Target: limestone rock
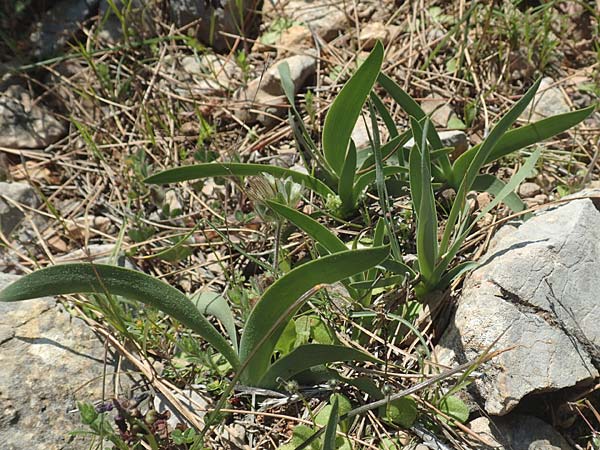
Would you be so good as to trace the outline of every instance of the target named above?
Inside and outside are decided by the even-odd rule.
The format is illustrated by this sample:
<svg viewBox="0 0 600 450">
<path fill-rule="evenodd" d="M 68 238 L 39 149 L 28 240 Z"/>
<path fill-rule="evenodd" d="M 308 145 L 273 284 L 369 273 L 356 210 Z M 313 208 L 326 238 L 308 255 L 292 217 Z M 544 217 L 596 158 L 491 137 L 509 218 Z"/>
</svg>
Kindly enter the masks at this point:
<svg viewBox="0 0 600 450">
<path fill-rule="evenodd" d="M 279 72 L 279 66 L 285 63 L 289 64 L 290 75 L 294 85 L 294 94 L 298 93 L 308 79 L 314 75 L 316 68 L 316 59 L 308 55 L 295 55 L 282 60 L 267 70 L 262 77 L 257 78 L 250 82 L 246 88 L 237 92 L 235 96 L 238 101 L 245 103 L 246 108 L 237 112 L 240 119 L 246 122 L 253 122 L 257 121 L 268 127 L 273 125 L 277 122 L 272 116 L 280 116 L 285 113 L 287 102 L 282 88 Z M 249 111 L 250 108 L 265 112 L 259 114 Z"/>
<path fill-rule="evenodd" d="M 600 290 L 600 279 L 597 275 L 600 258 L 600 213 L 597 200 L 581 199 L 543 210 L 512 232 L 502 233 L 495 241 L 493 246 L 482 259 L 480 267 L 473 271 L 466 281 L 452 322 L 442 337 L 438 350 L 440 361 L 447 363 L 452 361 L 461 362 L 477 357 L 499 337 L 494 349 L 512 349 L 501 354 L 486 364 L 482 371 L 486 376 L 474 382 L 489 414 L 504 415 L 514 408 L 523 397 L 531 393 L 553 391 L 588 383 L 597 377 L 600 364 L 600 301 L 596 295 Z M 600 195 L 600 191 L 583 191 L 576 196 Z"/>
<path fill-rule="evenodd" d="M 34 104 L 33 100 L 27 91 L 19 85 L 13 85 L 0 94 L 0 146 L 21 149 L 45 147 L 55 142 L 65 135 L 66 131 L 64 124 L 54 117 L 52 113 L 39 104 Z"/>
<path fill-rule="evenodd" d="M 194 0 L 169 0 L 171 19 L 178 28 L 196 22 L 197 37 L 200 41 L 220 52 L 226 51 L 233 46 L 235 39 L 223 36 L 221 32 L 244 36 L 252 39 L 256 38 L 260 19 L 260 12 L 262 5 L 262 0 L 220 0 L 216 1 Z"/>
<path fill-rule="evenodd" d="M 570 111 L 569 105 L 561 89 L 557 86 L 551 86 L 556 82 L 551 78 L 547 77 L 542 80 L 538 91 L 530 104 L 520 116 L 521 120 L 533 122 L 541 120 L 558 114 L 562 114 Z"/>
<path fill-rule="evenodd" d="M 387 26 L 381 22 L 369 22 L 360 30 L 359 40 L 364 50 L 371 50 L 377 41 L 381 41 L 385 46 L 389 41 L 398 31 L 400 27 L 391 25 Z"/>
<path fill-rule="evenodd" d="M 304 25 L 294 25 L 282 32 L 278 42 L 278 57 L 284 57 L 293 54 L 304 52 L 309 49 L 313 48 L 313 38 L 310 29 Z"/>
<path fill-rule="evenodd" d="M 38 199 L 33 188 L 26 183 L 18 183 L 0 182 L 0 231 L 6 235 L 11 233 L 24 216 L 22 212 L 10 200 L 14 202 L 32 207 L 36 207 L 39 203 Z"/>
<path fill-rule="evenodd" d="M 508 417 L 490 419 L 483 417 L 478 418 L 472 421 L 469 425 L 472 431 L 476 433 L 490 447 L 500 450 L 508 449 L 531 450 L 569 450 L 572 448 L 559 433 L 558 433 L 550 426 L 541 420 L 535 417 L 522 415 L 512 415 Z"/>
<path fill-rule="evenodd" d="M 200 57 L 192 56 L 192 55 L 183 57 L 180 62 L 183 72 L 189 75 L 193 84 L 190 88 L 193 93 L 212 95 L 232 89 L 235 80 L 241 77 L 241 70 L 231 57 L 226 58 L 218 55 L 207 54 Z M 174 77 L 181 78 L 181 74 L 173 73 Z"/>
<path fill-rule="evenodd" d="M 343 2 L 328 2 L 309 0 L 291 0 L 286 2 L 276 1 L 277 5 L 276 10 L 286 16 L 292 21 L 306 25 L 316 32 L 316 34 L 326 41 L 332 40 L 346 27 L 347 21 L 347 15 L 343 8 Z"/>
<path fill-rule="evenodd" d="M 537 195 L 541 194 L 541 189 L 539 185 L 535 183 L 531 182 L 523 182 L 519 187 L 519 195 L 524 198 L 532 198 Z"/>
<path fill-rule="evenodd" d="M 76 407 L 76 401 L 102 401 L 104 362 L 106 357 L 106 400 L 115 396 L 114 386 L 121 386 L 120 395 L 124 394 L 130 384 L 124 375 L 116 377 L 116 357 L 109 352 L 106 356 L 104 345 L 81 320 L 73 318 L 52 299 L 48 299 L 11 303 L 0 303 L 0 442 L 3 450 L 79 450 L 90 446 L 85 438 L 68 436 L 70 431 L 83 428 Z M 17 276 L 0 273 L 0 289 L 15 280 Z"/>
<path fill-rule="evenodd" d="M 449 120 L 454 114 L 454 113 L 448 102 L 448 100 L 440 98 L 433 94 L 429 94 L 422 103 L 421 107 L 424 112 L 431 117 L 431 121 L 436 125 L 444 128 L 447 127 Z"/>
</svg>

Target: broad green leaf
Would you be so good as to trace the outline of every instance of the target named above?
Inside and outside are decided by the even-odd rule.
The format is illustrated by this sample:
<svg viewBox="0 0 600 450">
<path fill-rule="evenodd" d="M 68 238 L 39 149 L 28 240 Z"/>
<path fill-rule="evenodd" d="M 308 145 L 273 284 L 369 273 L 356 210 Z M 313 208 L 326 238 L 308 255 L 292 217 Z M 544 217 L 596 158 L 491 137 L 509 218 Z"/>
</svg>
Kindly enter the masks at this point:
<svg viewBox="0 0 600 450">
<path fill-rule="evenodd" d="M 361 175 L 357 178 L 355 183 L 354 190 L 354 194 L 356 199 L 358 199 L 365 189 L 376 181 L 376 170 L 371 170 L 371 171 Z M 384 179 L 394 175 L 407 174 L 408 170 L 404 167 L 398 166 L 384 166 L 382 170 L 383 177 Z"/>
<path fill-rule="evenodd" d="M 374 279 L 368 279 L 364 281 L 361 281 L 350 283 L 350 287 L 356 289 L 369 290 L 401 284 L 407 277 L 403 275 L 396 275 L 386 278 L 382 278 L 378 280 Z"/>
<path fill-rule="evenodd" d="M 237 354 L 238 348 L 238 341 L 234 318 L 232 311 L 226 299 L 219 294 L 212 292 L 196 292 L 190 299 L 196 306 L 203 315 L 211 315 L 217 318 L 222 323 L 230 338 L 233 344 L 234 349 Z"/>
<path fill-rule="evenodd" d="M 500 203 L 505 200 L 507 196 L 514 192 L 517 188 L 532 172 L 541 155 L 541 148 L 538 148 L 527 158 L 517 173 L 513 175 L 508 183 L 502 188 L 488 205 L 482 209 L 471 226 L 470 229 L 478 221 Z"/>
<path fill-rule="evenodd" d="M 342 202 L 342 208 L 343 214 L 351 213 L 355 208 L 355 200 L 353 188 L 357 162 L 357 152 L 353 141 L 350 140 L 345 160 L 344 161 L 342 171 L 339 178 L 338 189 L 338 194 Z"/>
<path fill-rule="evenodd" d="M 504 187 L 505 183 L 494 176 L 490 174 L 484 174 L 476 177 L 472 187 L 476 191 L 481 192 L 485 191 L 495 197 L 497 196 Z M 515 192 L 511 192 L 505 197 L 504 202 L 508 208 L 515 212 L 523 211 L 526 207 L 525 203 L 523 202 Z"/>
<path fill-rule="evenodd" d="M 208 163 L 181 167 L 166 170 L 153 175 L 144 180 L 147 184 L 163 184 L 194 180 L 210 177 L 227 176 L 259 176 L 264 173 L 280 178 L 290 178 L 295 182 L 303 185 L 325 198 L 329 195 L 336 195 L 329 187 L 319 180 L 309 175 L 292 170 L 270 165 L 243 163 Z"/>
<path fill-rule="evenodd" d="M 395 120 L 393 118 L 385 105 L 381 99 L 373 92 L 371 91 L 370 98 L 384 122 L 391 138 L 394 138 L 400 134 L 396 126 Z"/>
<path fill-rule="evenodd" d="M 282 334 L 278 340 L 274 350 L 278 351 L 281 355 L 285 355 L 289 353 L 294 349 L 297 337 L 296 332 L 296 327 L 294 321 L 290 321 L 286 326 Z"/>
<path fill-rule="evenodd" d="M 387 421 L 405 428 L 410 428 L 414 423 L 417 417 L 418 411 L 416 402 L 412 398 L 407 396 L 390 402 L 380 408 L 380 415 Z"/>
<path fill-rule="evenodd" d="M 322 450 L 336 450 L 336 432 L 339 419 L 339 406 L 338 401 L 336 398 L 331 406 L 331 410 L 328 418 L 324 436 Z"/>
<path fill-rule="evenodd" d="M 447 396 L 442 399 L 438 404 L 439 410 L 461 423 L 466 423 L 469 417 L 470 413 L 468 406 L 458 397 L 454 396 Z"/>
<path fill-rule="evenodd" d="M 492 130 L 473 157 L 460 184 L 455 201 L 451 209 L 444 232 L 440 246 L 440 252 L 445 253 L 447 249 L 456 224 L 465 202 L 467 192 L 471 190 L 474 181 L 482 167 L 488 160 L 495 147 L 502 137 L 522 113 L 535 96 L 541 82 L 540 78 L 497 124 Z"/>
<path fill-rule="evenodd" d="M 419 121 L 423 120 L 427 115 L 416 101 L 393 80 L 382 72 L 379 75 L 377 80 L 386 91 L 410 117 L 413 117 Z M 434 127 L 431 127 L 428 131 L 427 137 L 429 141 L 434 149 L 439 149 L 444 147 L 438 134 Z"/>
<path fill-rule="evenodd" d="M 281 85 L 288 100 L 290 105 L 294 106 L 295 101 L 294 96 L 294 84 L 291 77 L 289 65 L 286 60 L 284 62 L 278 65 L 278 70 L 280 77 Z"/>
<path fill-rule="evenodd" d="M 382 86 L 409 116 L 414 117 L 417 121 L 421 121 L 428 116 L 413 98 L 393 80 L 383 73 L 379 74 L 378 81 Z M 435 151 L 444 147 L 440 137 L 435 128 L 432 125 L 427 131 L 427 139 Z M 451 176 L 452 170 L 448 155 L 442 153 L 439 158 L 443 173 L 448 177 Z"/>
<path fill-rule="evenodd" d="M 363 361 L 378 362 L 377 359 L 363 352 L 353 348 L 340 345 L 316 344 L 307 344 L 298 347 L 287 355 L 279 359 L 269 368 L 260 381 L 259 385 L 266 388 L 277 386 L 277 379 L 289 380 L 299 373 L 311 367 L 317 366 L 329 363 L 348 361 Z"/>
<path fill-rule="evenodd" d="M 323 246 L 328 252 L 333 253 L 341 252 L 347 250 L 346 245 L 333 233 L 327 228 L 309 216 L 296 210 L 272 201 L 265 202 L 277 213 L 288 220 L 297 227 L 309 235 L 314 240 Z"/>
<path fill-rule="evenodd" d="M 322 136 L 322 145 L 325 158 L 336 174 L 341 175 L 345 157 L 352 132 L 365 102 L 369 95 L 379 73 L 383 59 L 384 50 L 381 43 L 378 41 L 371 53 L 344 86 L 334 100 L 325 118 Z"/>
<path fill-rule="evenodd" d="M 479 266 L 479 263 L 472 261 L 467 261 L 457 265 L 444 274 L 437 285 L 438 290 L 444 289 L 449 286 L 452 281 L 464 273 L 472 270 Z"/>
<path fill-rule="evenodd" d="M 382 145 L 380 150 L 382 157 L 383 161 L 387 160 L 391 155 L 401 149 L 410 139 L 412 135 L 411 130 L 407 130 L 401 134 L 389 140 L 386 144 Z M 359 164 L 361 168 L 360 172 L 365 172 L 371 169 L 375 168 L 375 154 L 371 154 L 366 157 L 364 161 Z M 360 153 L 364 153 L 364 151 Z"/>
<path fill-rule="evenodd" d="M 240 350 L 240 360 L 247 364 L 242 381 L 248 385 L 255 385 L 266 372 L 276 343 L 283 330 L 294 313 L 303 304 L 298 300 L 311 289 L 321 284 L 329 284 L 346 279 L 358 273 L 363 272 L 382 262 L 389 254 L 389 247 L 382 247 L 373 249 L 353 250 L 332 254 L 304 264 L 290 271 L 270 286 L 265 292 L 252 311 L 248 319 L 241 339 Z"/>
<path fill-rule="evenodd" d="M 409 275 L 412 279 L 417 275 L 413 269 L 405 263 L 390 258 L 379 265 L 387 270 L 399 275 Z"/>
<path fill-rule="evenodd" d="M 500 139 L 495 147 L 485 161 L 486 164 L 511 153 L 518 150 L 542 141 L 571 128 L 585 119 L 594 111 L 595 107 L 590 105 L 590 107 L 550 117 L 516 129 L 505 133 Z M 458 185 L 464 176 L 475 155 L 480 151 L 481 143 L 462 154 L 455 162 L 453 167 L 454 187 L 458 189 Z"/>
<path fill-rule="evenodd" d="M 475 224 L 512 192 L 516 189 L 519 184 L 530 174 L 541 155 L 541 149 L 537 149 L 525 162 L 519 170 L 501 190 L 498 194 L 478 215 L 460 236 L 457 237 L 436 267 L 433 279 L 442 279 L 442 275 L 455 257 L 464 241 L 468 236 Z"/>
<path fill-rule="evenodd" d="M 418 149 L 420 158 L 419 170 L 420 180 L 420 202 L 418 206 L 416 243 L 417 249 L 417 255 L 419 263 L 419 270 L 425 280 L 429 280 L 433 273 L 437 258 L 438 249 L 437 242 L 437 214 L 431 179 L 431 164 L 429 156 L 429 150 L 426 135 L 429 122 L 426 118 L 424 130 L 416 119 L 411 118 L 411 127 L 415 141 L 415 146 L 413 150 Z"/>
<path fill-rule="evenodd" d="M 132 300 L 136 300 L 153 306 L 176 319 L 201 336 L 227 359 L 235 369 L 239 368 L 240 363 L 235 351 L 224 338 L 185 295 L 176 289 L 157 279 L 140 272 L 108 265 L 80 263 L 82 264 L 62 264 L 39 270 L 23 277 L 0 291 L 0 301 L 9 302 L 43 297 L 53 295 L 76 294 L 104 294 L 119 295 Z"/>
</svg>

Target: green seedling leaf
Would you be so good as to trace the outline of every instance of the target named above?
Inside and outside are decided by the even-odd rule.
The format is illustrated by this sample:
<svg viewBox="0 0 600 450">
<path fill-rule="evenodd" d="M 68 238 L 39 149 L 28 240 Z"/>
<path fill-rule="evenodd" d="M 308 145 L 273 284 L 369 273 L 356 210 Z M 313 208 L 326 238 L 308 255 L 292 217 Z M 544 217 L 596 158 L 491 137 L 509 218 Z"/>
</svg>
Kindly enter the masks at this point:
<svg viewBox="0 0 600 450">
<path fill-rule="evenodd" d="M 478 215 L 468 228 L 459 235 L 437 266 L 433 278 L 436 279 L 442 279 L 442 275 L 450 264 L 458 252 L 462 244 L 476 223 L 501 202 L 512 192 L 516 189 L 519 184 L 530 174 L 541 155 L 541 149 L 537 149 L 525 162 L 521 168 L 501 190 L 498 194 Z M 450 282 L 444 275 L 446 286 Z"/>
<path fill-rule="evenodd" d="M 329 187 L 319 180 L 309 175 L 292 170 L 270 165 L 243 163 L 208 163 L 181 167 L 166 170 L 153 175 L 144 180 L 147 184 L 166 184 L 205 178 L 209 177 L 230 176 L 259 176 L 264 173 L 266 173 L 278 178 L 290 178 L 295 182 L 301 184 L 310 189 L 324 198 L 330 195 L 335 196 L 335 194 Z"/>
<path fill-rule="evenodd" d="M 299 300 L 303 294 L 319 285 L 335 283 L 372 268 L 387 258 L 389 251 L 388 246 L 373 249 L 353 250 L 332 254 L 304 264 L 290 271 L 270 286 L 265 292 L 252 311 L 247 321 L 240 345 L 240 359 L 247 364 L 242 380 L 248 385 L 254 385 L 262 378 L 270 364 L 270 360 L 276 343 L 285 327 L 293 314 L 302 304 Z"/>
<path fill-rule="evenodd" d="M 414 279 L 417 275 L 413 269 L 405 263 L 390 258 L 379 265 L 387 270 L 400 275 L 407 275 Z"/>
<path fill-rule="evenodd" d="M 219 294 L 212 292 L 196 292 L 190 299 L 192 302 L 203 315 L 211 315 L 217 318 L 223 325 L 228 334 L 231 341 L 236 352 L 238 351 L 238 341 L 234 318 L 232 311 L 226 299 Z"/>
<path fill-rule="evenodd" d="M 389 111 L 381 99 L 373 92 L 370 93 L 370 98 L 382 119 L 388 130 L 390 138 L 394 138 L 398 136 L 399 132 L 396 126 L 395 120 L 394 120 Z"/>
<path fill-rule="evenodd" d="M 472 187 L 475 191 L 481 192 L 485 191 L 496 197 L 502 190 L 505 187 L 505 183 L 489 173 L 477 176 Z M 506 206 L 514 212 L 519 212 L 527 208 L 525 204 L 515 192 L 511 192 L 503 199 Z"/>
<path fill-rule="evenodd" d="M 322 450 L 336 450 L 336 436 L 337 426 L 339 419 L 339 408 L 338 401 L 336 398 L 331 406 L 331 410 L 327 422 L 327 424 L 323 440 Z"/>
<path fill-rule="evenodd" d="M 384 50 L 381 43 L 378 41 L 371 53 L 344 86 L 333 102 L 326 116 L 323 129 L 322 140 L 323 151 L 326 160 L 337 175 L 341 177 L 345 158 L 351 135 L 364 104 L 370 93 L 380 71 L 383 59 Z"/>
<path fill-rule="evenodd" d="M 378 82 L 409 116 L 414 117 L 417 121 L 421 121 L 428 116 L 413 98 L 393 80 L 381 72 L 378 78 Z M 443 148 L 444 146 L 435 128 L 432 126 L 427 129 L 427 139 L 433 148 L 433 150 L 437 150 Z M 441 165 L 441 169 L 445 177 L 450 177 L 452 173 L 451 163 L 447 154 L 441 154 L 439 160 Z"/>
<path fill-rule="evenodd" d="M 391 139 L 385 144 L 381 146 L 380 152 L 382 157 L 382 161 L 386 160 L 403 147 L 410 139 L 412 135 L 410 129 Z M 370 154 L 362 162 L 358 163 L 361 168 L 360 172 L 362 173 L 375 168 L 375 154 Z M 369 153 L 364 151 L 360 153 Z"/>
<path fill-rule="evenodd" d="M 345 160 L 344 161 L 342 171 L 340 175 L 338 186 L 338 194 L 342 202 L 342 208 L 343 214 L 351 213 L 355 208 L 355 198 L 353 188 L 357 162 L 357 152 L 353 141 L 350 140 Z"/>
<path fill-rule="evenodd" d="M 476 177 L 483 166 L 489 159 L 495 147 L 502 137 L 522 113 L 535 96 L 541 82 L 540 78 L 497 124 L 492 130 L 488 136 L 481 145 L 473 157 L 461 182 L 453 205 L 450 212 L 440 246 L 440 252 L 445 253 L 447 249 L 456 224 L 465 202 L 467 192 L 471 190 L 473 184 Z"/>
<path fill-rule="evenodd" d="M 358 177 L 355 183 L 354 190 L 354 195 L 357 200 L 365 189 L 376 181 L 376 172 L 377 171 L 373 170 Z M 384 166 L 382 169 L 382 175 L 384 179 L 394 175 L 398 175 L 402 174 L 406 175 L 408 171 L 405 167 L 397 166 Z"/>
<path fill-rule="evenodd" d="M 309 216 L 296 210 L 275 202 L 268 200 L 266 202 L 275 212 L 288 220 L 297 227 L 306 233 L 315 241 L 322 245 L 329 253 L 335 253 L 348 250 L 346 245 L 333 233 L 327 228 Z"/>
<path fill-rule="evenodd" d="M 508 132 L 502 136 L 495 147 L 486 159 L 484 164 L 487 164 L 497 159 L 507 155 L 515 151 L 542 141 L 556 135 L 569 129 L 586 119 L 594 110 L 594 105 L 590 107 L 550 117 L 516 129 Z M 468 168 L 475 156 L 480 151 L 481 143 L 462 154 L 454 163 L 453 169 L 454 189 L 458 188 L 458 185 L 466 173 Z"/>
<path fill-rule="evenodd" d="M 183 293 L 159 280 L 140 272 L 108 265 L 82 263 L 80 264 L 63 264 L 39 270 L 21 278 L 0 291 L 0 301 L 8 302 L 32 299 L 54 295 L 77 294 L 103 294 L 118 295 L 153 306 L 176 319 L 201 336 L 224 356 L 236 370 L 241 365 L 235 351 L 224 338 Z"/>
<path fill-rule="evenodd" d="M 440 401 L 438 405 L 439 410 L 461 423 L 466 423 L 469 417 L 470 413 L 468 406 L 458 397 L 454 396 L 447 396 Z"/>
<path fill-rule="evenodd" d="M 260 381 L 259 385 L 266 388 L 273 388 L 277 386 L 277 379 L 289 380 L 299 373 L 311 367 L 317 366 L 329 363 L 348 361 L 362 361 L 379 362 L 376 358 L 356 349 L 339 345 L 317 344 L 307 344 L 298 347 L 285 356 L 276 361 L 268 370 Z"/>
<path fill-rule="evenodd" d="M 438 250 L 437 235 L 437 215 L 431 177 L 431 165 L 426 135 L 429 123 L 426 118 L 424 130 L 416 119 L 411 118 L 411 127 L 415 141 L 415 145 L 411 152 L 418 152 L 419 160 L 418 173 L 414 174 L 413 170 L 417 170 L 414 163 L 411 166 L 411 172 L 410 177 L 418 174 L 418 179 L 415 184 L 420 182 L 419 192 L 420 198 L 420 203 L 415 205 L 418 211 L 417 218 L 417 234 L 416 238 L 417 254 L 419 265 L 419 270 L 425 280 L 430 279 L 433 273 L 437 259 Z M 413 184 L 411 181 L 411 189 Z"/>
<path fill-rule="evenodd" d="M 405 428 L 410 428 L 414 423 L 417 417 L 418 411 L 416 402 L 410 397 L 402 397 L 402 398 L 395 400 L 380 408 L 380 415 L 387 421 Z"/>
<path fill-rule="evenodd" d="M 278 69 L 280 76 L 281 84 L 288 101 L 293 106 L 295 102 L 294 95 L 295 90 L 294 88 L 294 84 L 292 80 L 289 65 L 286 61 L 278 65 Z"/>
<path fill-rule="evenodd" d="M 285 328 L 276 345 L 275 350 L 279 352 L 281 356 L 290 353 L 294 349 L 296 342 L 297 338 L 296 327 L 294 321 L 290 321 Z"/>
</svg>

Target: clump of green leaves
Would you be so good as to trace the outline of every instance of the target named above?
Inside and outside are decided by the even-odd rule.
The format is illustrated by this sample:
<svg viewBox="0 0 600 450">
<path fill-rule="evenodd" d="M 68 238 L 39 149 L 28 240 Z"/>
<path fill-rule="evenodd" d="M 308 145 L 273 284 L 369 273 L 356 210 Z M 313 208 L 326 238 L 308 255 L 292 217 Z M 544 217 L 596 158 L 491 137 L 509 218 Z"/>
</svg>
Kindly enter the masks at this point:
<svg viewBox="0 0 600 450">
<path fill-rule="evenodd" d="M 273 363 L 272 358 L 277 342 L 296 311 L 324 284 L 334 283 L 369 269 L 386 259 L 389 250 L 386 246 L 374 249 L 351 250 L 314 260 L 292 270 L 273 283 L 264 293 L 251 312 L 245 324 L 239 345 L 231 311 L 224 298 L 200 298 L 194 303 L 180 291 L 157 279 L 139 272 L 109 265 L 95 264 L 66 264 L 45 268 L 23 277 L 0 291 L 0 301 L 17 301 L 53 295 L 80 293 L 121 296 L 151 305 L 180 321 L 204 339 L 228 361 L 244 385 L 274 388 L 279 379 L 287 380 L 311 367 L 333 362 L 353 360 L 374 361 L 371 356 L 352 348 L 338 345 L 316 344 L 302 345 Z M 207 314 L 215 316 L 224 324 L 230 342 L 206 319 Z"/>
</svg>

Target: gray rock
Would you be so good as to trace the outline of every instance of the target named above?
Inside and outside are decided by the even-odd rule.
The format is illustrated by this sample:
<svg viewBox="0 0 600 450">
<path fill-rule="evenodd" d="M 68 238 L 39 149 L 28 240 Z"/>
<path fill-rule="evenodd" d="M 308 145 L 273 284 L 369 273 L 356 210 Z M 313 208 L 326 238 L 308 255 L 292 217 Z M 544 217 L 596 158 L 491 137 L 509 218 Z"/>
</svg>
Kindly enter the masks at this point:
<svg viewBox="0 0 600 450">
<path fill-rule="evenodd" d="M 45 14 L 43 18 L 36 26 L 30 37 L 33 47 L 33 53 L 36 58 L 40 59 L 44 59 L 52 56 L 62 49 L 65 45 L 79 29 L 82 22 L 92 15 L 97 10 L 98 4 L 98 0 L 60 0 L 53 5 Z"/>
<path fill-rule="evenodd" d="M 55 300 L 48 299 L 11 303 L 0 303 L 0 441 L 2 450 L 78 450 L 89 448 L 90 442 L 87 438 L 68 436 L 70 431 L 83 428 L 76 407 L 76 401 L 92 401 L 102 400 L 104 391 L 106 401 L 115 396 L 115 386 L 119 386 L 121 395 L 131 386 L 125 376 L 116 377 L 116 357 L 109 352 L 105 354 L 104 345 L 81 320 L 72 318 Z M 19 277 L 0 273 L 0 289 Z M 105 369 L 107 382 L 103 389 L 103 374 Z"/>
<path fill-rule="evenodd" d="M 33 188 L 26 183 L 18 183 L 0 182 L 0 231 L 6 235 L 10 234 L 24 217 L 23 213 L 19 209 L 13 202 L 26 205 L 31 207 L 35 207 L 40 203 Z"/>
<path fill-rule="evenodd" d="M 552 427 L 536 417 L 520 415 L 511 415 L 506 417 L 490 419 L 483 417 L 478 418 L 472 421 L 469 426 L 488 446 L 500 450 L 508 449 L 523 450 L 569 450 L 572 448 L 560 434 L 555 431 Z"/>
<path fill-rule="evenodd" d="M 455 361 L 461 362 L 477 357 L 497 339 L 494 349 L 510 349 L 487 363 L 482 371 L 486 376 L 474 382 L 484 402 L 487 413 L 502 416 L 514 408 L 525 395 L 537 392 L 545 392 L 588 383 L 597 377 L 600 364 L 600 302 L 596 294 L 600 291 L 598 268 L 600 261 L 600 213 L 597 200 L 579 199 L 542 211 L 513 231 L 502 234 L 481 261 L 481 266 L 467 278 L 452 322 L 442 338 L 438 350 L 440 361 L 448 363 Z M 584 191 L 577 196 L 600 195 L 600 191 Z"/>
<path fill-rule="evenodd" d="M 550 87 L 555 83 L 552 78 L 546 77 L 542 81 L 536 95 L 531 103 L 520 116 L 521 120 L 533 122 L 559 114 L 565 113 L 570 111 L 570 107 L 561 89 L 557 86 Z"/>
<path fill-rule="evenodd" d="M 452 116 L 455 115 L 454 112 L 449 104 L 449 100 L 441 98 L 434 94 L 429 94 L 421 105 L 423 111 L 430 116 L 432 122 L 436 125 L 444 128 L 447 127 L 449 121 Z"/>
<path fill-rule="evenodd" d="M 65 135 L 66 131 L 65 125 L 53 116 L 52 113 L 39 104 L 34 104 L 33 100 L 27 91 L 19 85 L 13 85 L 0 94 L 0 146 L 4 147 L 21 149 L 45 147 L 55 142 Z"/>
<path fill-rule="evenodd" d="M 249 83 L 246 88 L 236 92 L 235 97 L 239 102 L 244 102 L 245 108 L 238 111 L 238 117 L 245 122 L 253 122 L 257 121 L 268 127 L 273 125 L 277 122 L 273 117 L 285 114 L 287 103 L 282 87 L 279 72 L 279 66 L 285 63 L 289 64 L 290 75 L 294 85 L 294 95 L 298 92 L 305 83 L 316 72 L 316 58 L 306 55 L 296 55 L 284 59 L 268 69 L 263 76 L 255 79 Z M 264 114 L 251 112 L 250 109 L 264 111 Z"/>
<path fill-rule="evenodd" d="M 254 39 L 257 35 L 260 18 L 260 11 L 262 7 L 262 0 L 213 0 L 209 1 L 201 0 L 169 0 L 171 20 L 180 28 L 194 22 L 196 23 L 197 37 L 200 41 L 212 47 L 217 51 L 226 51 L 233 46 L 236 38 L 228 38 L 222 35 L 221 32 L 244 36 Z"/>
<path fill-rule="evenodd" d="M 200 57 L 191 55 L 182 58 L 180 64 L 183 70 L 191 79 L 193 85 L 189 87 L 191 92 L 199 94 L 209 95 L 231 90 L 237 79 L 241 78 L 241 70 L 232 58 L 226 58 L 222 56 L 209 54 L 205 54 Z M 175 77 L 180 77 L 181 74 L 174 74 Z"/>
<path fill-rule="evenodd" d="M 443 131 L 438 133 L 442 142 L 445 147 L 450 147 L 454 148 L 453 153 L 457 156 L 465 152 L 468 148 L 469 144 L 467 135 L 463 131 L 457 130 L 451 130 L 449 131 Z M 412 137 L 403 147 L 409 149 L 414 145 L 414 140 Z"/>
<path fill-rule="evenodd" d="M 278 1 L 275 10 L 277 13 L 282 14 L 294 22 L 300 23 L 308 26 L 325 41 L 329 41 L 335 38 L 346 26 L 348 22 L 343 2 L 304 0 L 291 0 L 286 2 Z"/>
<path fill-rule="evenodd" d="M 388 44 L 391 38 L 399 33 L 400 27 L 393 25 L 387 25 L 382 22 L 369 22 L 363 26 L 360 32 L 359 40 L 364 50 L 371 50 L 375 45 L 377 41 L 381 41 L 384 46 Z"/>
<path fill-rule="evenodd" d="M 525 182 L 520 185 L 518 190 L 521 197 L 526 198 L 532 198 L 541 193 L 541 188 L 538 184 L 531 182 Z"/>
</svg>

